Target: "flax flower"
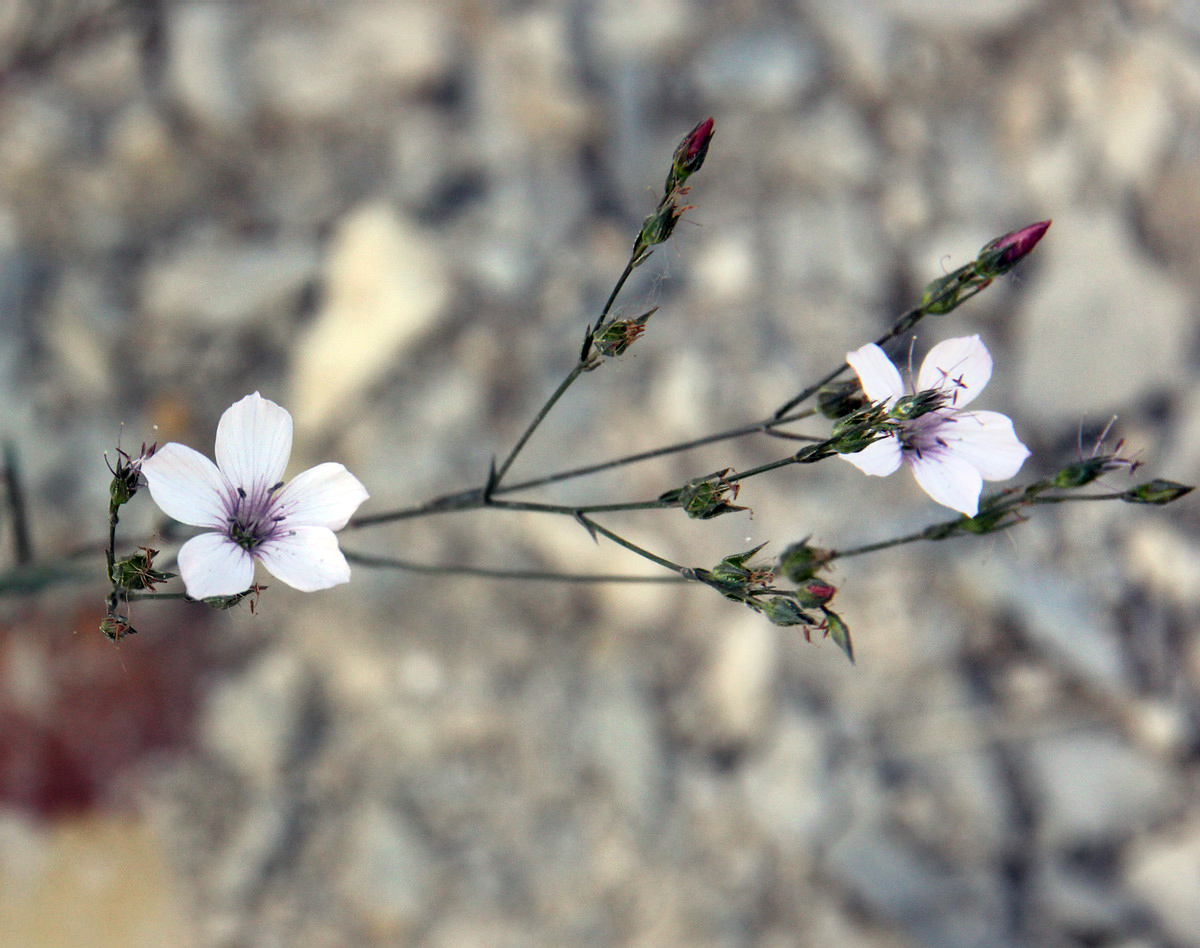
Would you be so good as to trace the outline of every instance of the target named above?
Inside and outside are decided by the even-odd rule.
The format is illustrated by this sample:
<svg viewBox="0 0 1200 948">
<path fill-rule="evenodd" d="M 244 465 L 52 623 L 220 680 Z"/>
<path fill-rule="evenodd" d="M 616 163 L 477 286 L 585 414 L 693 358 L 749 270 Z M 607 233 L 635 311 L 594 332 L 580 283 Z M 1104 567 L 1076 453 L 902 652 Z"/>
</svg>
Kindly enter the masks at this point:
<svg viewBox="0 0 1200 948">
<path fill-rule="evenodd" d="M 291 452 L 293 424 L 289 412 L 255 392 L 226 409 L 218 425 L 215 447 L 216 464 L 190 447 L 168 442 L 140 465 L 153 500 L 170 518 L 210 530 L 187 541 L 178 552 L 179 568 L 188 596 L 195 599 L 241 594 L 253 584 L 256 559 L 279 580 L 301 591 L 314 591 L 349 581 L 350 571 L 333 531 L 341 529 L 368 495 L 362 484 L 340 463 L 323 463 L 301 473 L 287 484 L 281 480 Z"/>
<path fill-rule="evenodd" d="M 977 513 L 983 480 L 1004 480 L 1015 475 L 1031 452 L 1016 436 L 1010 418 L 997 412 L 966 410 L 990 379 L 994 362 L 978 335 L 946 340 L 929 351 L 916 380 L 915 391 L 939 393 L 933 409 L 908 420 L 901 420 L 897 431 L 874 442 L 858 453 L 840 455 L 868 475 L 885 476 L 907 463 L 921 488 L 938 503 L 972 517 Z M 908 393 L 897 368 L 877 345 L 870 344 L 848 354 L 847 361 L 858 376 L 867 398 L 890 406 Z"/>
</svg>

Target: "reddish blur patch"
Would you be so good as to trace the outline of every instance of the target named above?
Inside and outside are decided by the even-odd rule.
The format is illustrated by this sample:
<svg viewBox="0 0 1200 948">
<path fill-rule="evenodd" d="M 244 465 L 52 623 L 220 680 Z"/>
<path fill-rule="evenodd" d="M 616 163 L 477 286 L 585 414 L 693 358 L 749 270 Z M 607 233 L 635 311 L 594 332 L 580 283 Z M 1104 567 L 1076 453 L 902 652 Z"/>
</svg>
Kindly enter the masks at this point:
<svg viewBox="0 0 1200 948">
<path fill-rule="evenodd" d="M 163 607 L 135 618 L 143 631 L 115 646 L 97 631 L 104 610 L 88 604 L 64 619 L 33 610 L 10 622 L 0 623 L 0 806 L 14 807 L 45 818 L 115 804 L 111 789 L 115 778 L 146 755 L 185 750 L 193 745 L 197 713 L 206 684 L 231 663 L 229 654 L 220 659 L 206 626 L 211 625 L 209 611 L 196 607 Z"/>
</svg>

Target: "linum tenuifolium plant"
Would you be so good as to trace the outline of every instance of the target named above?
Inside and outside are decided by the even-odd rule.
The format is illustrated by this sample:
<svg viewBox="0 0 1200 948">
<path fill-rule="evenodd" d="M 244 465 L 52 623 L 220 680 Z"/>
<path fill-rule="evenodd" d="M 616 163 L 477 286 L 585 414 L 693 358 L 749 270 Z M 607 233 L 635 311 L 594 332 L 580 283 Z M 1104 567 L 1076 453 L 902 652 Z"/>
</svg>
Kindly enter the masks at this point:
<svg viewBox="0 0 1200 948">
<path fill-rule="evenodd" d="M 107 565 L 112 585 L 102 632 L 116 640 L 132 632 L 126 603 L 149 598 L 184 598 L 226 609 L 249 597 L 252 609 L 265 587 L 255 583 L 255 562 L 296 590 L 315 591 L 351 580 L 351 564 L 503 579 L 581 582 L 678 582 L 702 585 L 780 625 L 830 637 L 854 660 L 849 626 L 831 605 L 837 591 L 824 575 L 834 561 L 907 543 L 993 533 L 1021 523 L 1035 505 L 1079 500 L 1114 500 L 1137 504 L 1167 504 L 1193 489 L 1161 478 L 1122 488 L 1098 485 L 1104 474 L 1132 474 L 1140 465 L 1100 442 L 1090 456 L 1068 464 L 1051 477 L 983 494 L 984 481 L 1004 481 L 1017 475 L 1029 454 L 1008 417 L 975 406 L 994 369 L 989 351 L 978 334 L 949 339 L 930 349 L 915 379 L 906 380 L 881 347 L 906 335 L 926 316 L 945 316 L 1011 270 L 1035 248 L 1051 224 L 1043 220 L 988 242 L 971 262 L 928 283 L 917 306 L 900 316 L 882 337 L 848 354 L 840 365 L 787 400 L 770 416 L 684 442 L 513 483 L 507 476 L 520 451 L 561 397 L 581 376 L 619 357 L 645 333 L 655 310 L 619 316 L 613 308 L 631 273 L 668 239 L 687 210 L 691 176 L 701 168 L 714 134 L 713 119 L 705 119 L 675 149 L 661 198 L 636 233 L 627 263 L 601 310 L 586 327 L 572 367 L 501 461 L 494 460 L 481 485 L 399 510 L 353 517 L 369 492 L 341 463 L 323 463 L 284 482 L 292 441 L 292 420 L 287 410 L 256 392 L 226 409 L 216 430 L 215 461 L 176 442 L 118 455 L 113 468 Z M 867 475 L 885 476 L 907 466 L 929 498 L 955 513 L 920 531 L 855 548 L 824 548 L 800 539 L 769 560 L 762 546 L 729 554 L 712 566 L 677 564 L 621 536 L 600 522 L 608 512 L 673 509 L 701 521 L 748 509 L 736 503 L 743 483 L 779 468 L 816 463 L 838 457 Z M 437 565 L 340 550 L 334 531 L 481 507 L 572 517 L 593 539 L 617 544 L 663 571 L 659 576 L 603 576 Z M 804 445 L 767 464 L 739 472 L 730 467 L 704 474 L 647 500 L 570 506 L 511 499 L 510 495 L 639 461 L 752 435 Z M 154 566 L 158 551 L 145 546 L 118 560 L 115 551 L 119 510 L 144 486 L 165 515 L 204 530 L 182 544 L 175 558 L 184 593 L 153 591 L 176 576 Z M 829 434 L 798 433 L 795 422 L 828 419 Z"/>
</svg>

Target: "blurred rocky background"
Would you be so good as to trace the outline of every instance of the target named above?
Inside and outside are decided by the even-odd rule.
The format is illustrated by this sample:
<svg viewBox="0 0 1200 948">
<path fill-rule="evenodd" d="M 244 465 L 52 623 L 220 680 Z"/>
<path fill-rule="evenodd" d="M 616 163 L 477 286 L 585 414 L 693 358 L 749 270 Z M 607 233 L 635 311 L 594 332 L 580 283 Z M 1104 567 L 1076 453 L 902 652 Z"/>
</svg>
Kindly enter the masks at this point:
<svg viewBox="0 0 1200 948">
<path fill-rule="evenodd" d="M 176 439 L 208 452 L 221 410 L 254 389 L 290 407 L 298 422 L 294 469 L 336 457 L 369 485 L 373 513 L 478 483 L 572 363 L 583 326 L 601 307 L 681 136 L 708 114 L 718 129 L 686 220 L 630 284 L 623 309 L 661 308 L 632 352 L 580 381 L 521 458 L 516 477 L 594 461 L 761 418 L 907 309 L 928 280 L 970 259 L 988 239 L 1042 217 L 1055 222 L 1033 259 L 963 309 L 921 325 L 915 358 L 939 339 L 980 332 L 998 361 L 985 406 L 1009 413 L 1034 454 L 1022 475 L 1046 474 L 1090 449 L 1109 418 L 1153 474 L 1194 483 L 1200 470 L 1200 7 L 1191 0 L 509 0 L 8 0 L 0 6 L 0 426 L 20 459 L 36 558 L 47 560 L 105 535 L 106 449 Z M 698 588 L 541 586 L 357 569 L 351 585 L 309 596 L 272 583 L 255 614 L 144 602 L 133 610 L 139 634 L 114 647 L 97 633 L 104 591 L 99 553 L 92 582 L 6 598 L 0 608 L 0 944 L 7 946 L 283 946 L 867 948 L 1183 948 L 1200 945 L 1200 518 L 1191 499 L 1163 511 L 1100 503 L 1045 511 L 1006 535 L 891 551 L 839 565 L 837 606 L 855 633 L 859 664 Z M 906 475 L 874 480 L 833 461 L 752 481 L 740 496 L 755 512 L 701 524 L 670 512 L 613 516 L 607 524 L 673 559 L 703 566 L 764 540 L 846 545 L 885 538 L 944 517 Z M 344 534 L 345 547 L 438 562 L 638 573 L 649 567 L 562 519 L 475 512 Z M 745 439 L 534 495 L 602 501 L 649 497 L 694 475 L 778 457 L 781 442 Z M 146 498 L 128 507 L 126 537 L 144 539 L 156 520 Z"/>
</svg>

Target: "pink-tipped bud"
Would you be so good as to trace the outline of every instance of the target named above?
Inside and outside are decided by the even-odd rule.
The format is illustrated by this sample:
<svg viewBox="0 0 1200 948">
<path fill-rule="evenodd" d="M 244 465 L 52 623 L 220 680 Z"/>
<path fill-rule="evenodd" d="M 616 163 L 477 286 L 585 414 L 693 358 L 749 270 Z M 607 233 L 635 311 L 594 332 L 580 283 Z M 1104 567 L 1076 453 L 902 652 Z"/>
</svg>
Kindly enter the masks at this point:
<svg viewBox="0 0 1200 948">
<path fill-rule="evenodd" d="M 705 159 L 714 132 L 714 120 L 710 117 L 699 123 L 681 142 L 674 153 L 671 171 L 667 180 L 666 189 L 668 193 L 683 184 L 689 176 L 700 169 Z"/>
<path fill-rule="evenodd" d="M 683 140 L 675 153 L 675 161 L 688 169 L 689 173 L 698 170 L 704 161 L 714 130 L 714 119 L 709 117 L 698 124 Z"/>
<path fill-rule="evenodd" d="M 1045 220 L 1024 227 L 1004 235 L 988 243 L 980 252 L 979 261 L 989 271 L 987 276 L 997 276 L 1007 272 L 1031 252 L 1052 224 L 1051 220 Z"/>
<path fill-rule="evenodd" d="M 823 606 L 833 598 L 837 590 L 833 585 L 820 579 L 812 577 L 798 584 L 796 591 L 796 600 L 801 606 L 810 607 Z"/>
</svg>

